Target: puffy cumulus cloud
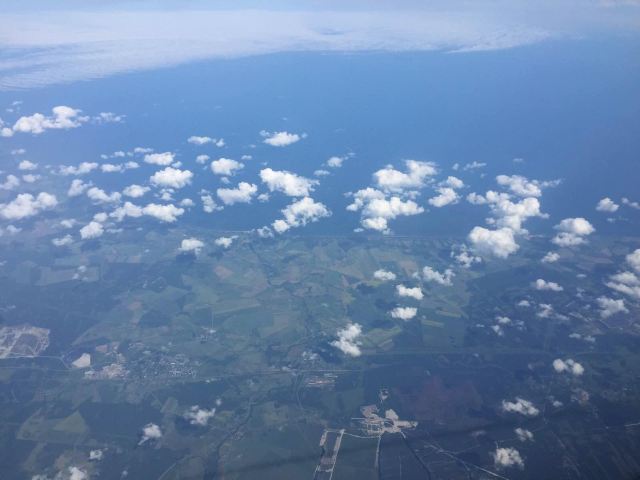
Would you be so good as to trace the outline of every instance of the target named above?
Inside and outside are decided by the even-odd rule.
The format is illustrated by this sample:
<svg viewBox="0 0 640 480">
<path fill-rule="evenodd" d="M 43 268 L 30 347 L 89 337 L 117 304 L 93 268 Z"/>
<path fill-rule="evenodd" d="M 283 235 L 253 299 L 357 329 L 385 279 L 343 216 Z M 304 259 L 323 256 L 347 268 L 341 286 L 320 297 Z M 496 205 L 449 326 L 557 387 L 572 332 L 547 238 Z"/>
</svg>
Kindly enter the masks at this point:
<svg viewBox="0 0 640 480">
<path fill-rule="evenodd" d="M 190 422 L 190 424 L 200 426 L 207 426 L 209 420 L 215 416 L 216 411 L 215 407 L 209 410 L 201 408 L 197 405 L 193 405 L 184 415 L 184 418 Z"/>
<path fill-rule="evenodd" d="M 174 162 L 175 155 L 171 152 L 164 152 L 162 153 L 151 153 L 145 154 L 144 158 L 144 162 L 150 164 L 162 166 L 168 166 Z"/>
<path fill-rule="evenodd" d="M 225 205 L 232 205 L 236 203 L 250 203 L 252 199 L 257 193 L 257 187 L 255 184 L 251 184 L 247 182 L 240 182 L 235 189 L 227 188 L 221 188 L 217 189 L 216 194 Z"/>
<path fill-rule="evenodd" d="M 599 201 L 596 207 L 596 211 L 611 213 L 615 212 L 619 209 L 619 205 L 612 200 L 607 196 Z"/>
<path fill-rule="evenodd" d="M 41 176 L 39 175 L 30 174 L 26 174 L 22 176 L 22 180 L 28 183 L 33 183 L 41 178 Z"/>
<path fill-rule="evenodd" d="M 502 411 L 510 413 L 517 413 L 525 416 L 534 417 L 539 414 L 539 409 L 535 407 L 531 401 L 526 400 L 519 397 L 516 397 L 514 402 L 503 400 L 502 403 Z"/>
<path fill-rule="evenodd" d="M 560 255 L 556 252 L 547 252 L 541 260 L 542 263 L 554 263 L 558 261 L 560 257 Z"/>
<path fill-rule="evenodd" d="M 18 165 L 19 170 L 24 171 L 32 171 L 36 169 L 37 169 L 38 165 L 28 160 L 22 160 Z"/>
<path fill-rule="evenodd" d="M 498 447 L 492 455 L 494 460 L 494 464 L 496 468 L 502 468 L 513 467 L 524 468 L 524 462 L 518 450 L 509 447 L 505 448 Z"/>
<path fill-rule="evenodd" d="M 217 175 L 231 176 L 236 172 L 244 168 L 244 164 L 235 160 L 223 157 L 218 159 L 211 162 L 210 167 L 212 172 Z"/>
<path fill-rule="evenodd" d="M 373 275 L 374 279 L 381 281 L 392 281 L 396 279 L 396 275 L 392 272 L 382 269 L 380 269 L 375 271 Z"/>
<path fill-rule="evenodd" d="M 26 193 L 18 194 L 15 199 L 8 203 L 4 203 L 0 204 L 0 217 L 7 220 L 19 220 L 37 215 L 43 211 L 52 209 L 56 207 L 58 203 L 56 196 L 45 192 L 40 192 L 35 198 L 32 194 Z"/>
<path fill-rule="evenodd" d="M 100 112 L 99 114 L 91 118 L 92 122 L 97 124 L 114 123 L 122 123 L 127 115 L 119 115 L 112 112 Z"/>
<path fill-rule="evenodd" d="M 210 160 L 210 156 L 205 154 L 201 154 L 196 157 L 196 162 L 200 164 L 204 164 L 208 161 Z"/>
<path fill-rule="evenodd" d="M 481 258 L 471 253 L 466 245 L 459 246 L 461 247 L 452 249 L 450 255 L 458 264 L 464 268 L 468 269 L 475 263 L 481 262 Z"/>
<path fill-rule="evenodd" d="M 464 182 L 460 179 L 454 176 L 448 176 L 447 179 L 441 182 L 441 185 L 449 187 L 456 189 L 460 189 L 464 187 L 465 186 Z"/>
<path fill-rule="evenodd" d="M 187 238 L 182 240 L 179 248 L 179 252 L 192 253 L 198 254 L 204 246 L 204 244 L 201 240 L 191 237 L 193 238 Z"/>
<path fill-rule="evenodd" d="M 60 247 L 70 245 L 73 241 L 73 239 L 70 234 L 65 235 L 65 236 L 52 239 L 52 244 L 57 247 Z"/>
<path fill-rule="evenodd" d="M 390 311 L 391 318 L 398 319 L 405 321 L 413 319 L 417 314 L 417 308 L 413 307 L 397 307 Z"/>
<path fill-rule="evenodd" d="M 208 144 L 213 144 L 219 147 L 223 147 L 225 144 L 224 139 L 220 138 L 220 139 L 213 138 L 206 136 L 190 136 L 187 140 L 187 142 L 196 145 L 200 146 Z"/>
<path fill-rule="evenodd" d="M 87 240 L 96 238 L 101 237 L 104 233 L 104 227 L 100 222 L 96 221 L 92 221 L 80 229 L 80 235 L 83 240 Z"/>
<path fill-rule="evenodd" d="M 223 237 L 219 237 L 214 240 L 215 245 L 226 249 L 230 247 L 233 243 L 236 238 L 237 240 L 237 236 L 233 235 L 235 236 Z"/>
<path fill-rule="evenodd" d="M 94 162 L 83 162 L 76 166 L 69 166 L 61 165 L 58 170 L 58 174 L 65 176 L 78 176 L 85 175 L 98 168 L 99 167 L 98 163 Z"/>
<path fill-rule="evenodd" d="M 280 210 L 285 218 L 274 221 L 271 227 L 278 233 L 282 233 L 294 227 L 304 226 L 317 221 L 322 218 L 329 217 L 331 213 L 324 204 L 316 201 L 309 197 L 305 197 Z"/>
<path fill-rule="evenodd" d="M 600 314 L 601 318 L 607 318 L 612 316 L 618 313 L 628 313 L 628 310 L 625 305 L 624 300 L 620 299 L 614 299 L 602 296 L 597 299 L 598 305 L 600 309 Z"/>
<path fill-rule="evenodd" d="M 595 228 L 585 219 L 581 217 L 569 218 L 564 219 L 554 227 L 559 232 L 552 240 L 553 243 L 561 247 L 568 247 L 580 245 L 586 242 L 586 237 L 595 232 Z"/>
<path fill-rule="evenodd" d="M 541 291 L 551 291 L 558 292 L 563 291 L 563 287 L 558 284 L 554 282 L 544 280 L 539 278 L 533 283 L 534 289 Z"/>
<path fill-rule="evenodd" d="M 469 234 L 468 237 L 474 251 L 483 256 L 505 258 L 514 253 L 520 248 L 516 242 L 513 230 L 506 228 L 502 228 L 494 230 L 490 230 L 476 225 Z"/>
<path fill-rule="evenodd" d="M 214 211 L 222 209 L 222 207 L 219 207 L 211 195 L 207 194 L 204 194 L 200 196 L 203 206 L 203 210 L 207 213 L 213 213 Z"/>
<path fill-rule="evenodd" d="M 449 187 L 441 187 L 437 189 L 438 195 L 431 198 L 428 201 L 429 204 L 437 208 L 440 208 L 447 205 L 457 203 L 459 199 L 459 195 L 457 193 L 453 188 Z"/>
<path fill-rule="evenodd" d="M 99 461 L 103 459 L 104 455 L 104 454 L 103 450 L 97 449 L 93 450 L 91 450 L 89 454 L 89 460 L 94 461 Z"/>
<path fill-rule="evenodd" d="M 296 134 L 290 133 L 286 131 L 274 132 L 263 131 L 259 132 L 264 138 L 263 142 L 269 145 L 276 147 L 282 147 L 290 145 L 297 142 L 302 139 L 306 137 L 306 134 Z"/>
<path fill-rule="evenodd" d="M 499 185 L 507 187 L 509 191 L 518 196 L 523 197 L 540 197 L 542 194 L 542 189 L 548 187 L 557 186 L 560 182 L 559 180 L 549 181 L 528 180 L 527 178 L 519 175 L 513 175 L 509 176 L 505 175 L 497 175 L 496 180 Z"/>
<path fill-rule="evenodd" d="M 139 198 L 145 195 L 150 189 L 149 187 L 133 184 L 124 188 L 122 194 L 131 198 Z"/>
<path fill-rule="evenodd" d="M 143 444 L 149 440 L 155 440 L 160 439 L 163 435 L 161 430 L 158 425 L 153 423 L 149 423 L 143 427 L 141 439 L 139 445 Z"/>
<path fill-rule="evenodd" d="M 388 199 L 384 192 L 369 187 L 358 191 L 353 194 L 353 202 L 347 206 L 347 210 L 352 211 L 356 211 L 361 210 L 361 225 L 365 228 L 379 231 L 387 233 L 389 230 L 388 221 L 396 218 L 399 216 L 407 216 L 416 215 L 424 212 L 424 208 L 420 207 L 417 203 L 412 200 L 404 200 L 398 196 L 392 196 Z"/>
<path fill-rule="evenodd" d="M 452 286 L 452 280 L 455 274 L 451 269 L 447 269 L 442 273 L 435 270 L 429 266 L 425 266 L 422 271 L 422 277 L 425 281 L 430 282 L 434 282 L 444 286 Z"/>
<path fill-rule="evenodd" d="M 635 251 L 625 256 L 626 261 L 632 268 L 638 272 L 640 272 L 640 249 L 636 249 Z"/>
<path fill-rule="evenodd" d="M 11 128 L 7 127 L 1 129 L 0 135 L 6 137 L 10 137 L 17 133 L 29 133 L 38 135 L 49 129 L 68 129 L 77 128 L 89 120 L 89 117 L 79 115 L 81 110 L 66 106 L 57 106 L 52 109 L 52 115 L 48 116 L 40 113 L 36 113 L 29 116 L 23 116 L 18 119 Z"/>
<path fill-rule="evenodd" d="M 401 284 L 396 286 L 396 293 L 401 297 L 408 297 L 413 298 L 417 300 L 423 300 L 424 295 L 420 287 L 412 287 L 414 288 L 407 287 Z"/>
<path fill-rule="evenodd" d="M 157 219 L 164 222 L 172 223 L 176 221 L 178 217 L 184 214 L 185 210 L 176 206 L 172 204 L 159 204 L 151 203 L 142 208 L 142 210 L 144 215 L 148 215 Z"/>
<path fill-rule="evenodd" d="M 74 197 L 82 195 L 86 190 L 92 186 L 91 182 L 84 183 L 81 179 L 74 179 L 71 184 L 66 194 L 70 197 Z"/>
<path fill-rule="evenodd" d="M 519 427 L 514 430 L 514 431 L 519 441 L 524 442 L 528 441 L 532 441 L 534 437 L 534 434 L 530 431 L 526 429 Z"/>
<path fill-rule="evenodd" d="M 492 191 L 488 191 L 484 196 L 472 193 L 467 196 L 467 200 L 471 203 L 476 204 L 489 204 L 493 216 L 492 223 L 501 228 L 509 228 L 516 233 L 526 233 L 521 224 L 529 218 L 534 217 L 547 218 L 547 215 L 541 212 L 539 200 L 534 197 L 528 197 L 516 202 L 512 202 L 508 194 Z"/>
<path fill-rule="evenodd" d="M 436 165 L 431 162 L 424 162 L 413 160 L 405 160 L 406 172 L 399 171 L 389 165 L 373 174 L 374 180 L 379 188 L 387 191 L 400 192 L 409 189 L 419 189 L 424 187 L 426 180 L 437 173 Z"/>
<path fill-rule="evenodd" d="M 640 300 L 640 278 L 634 273 L 630 271 L 623 271 L 611 276 L 609 281 L 605 284 L 610 288 L 618 292 L 629 296 L 637 300 Z"/>
<path fill-rule="evenodd" d="M 72 466 L 68 468 L 69 475 L 68 479 L 71 480 L 88 480 L 89 478 L 88 474 L 86 472 L 75 466 Z"/>
<path fill-rule="evenodd" d="M 126 217 L 130 217 L 137 218 L 143 216 L 143 210 L 140 206 L 135 205 L 128 201 L 126 201 L 123 205 L 118 207 L 111 212 L 109 216 L 119 222 L 123 220 Z"/>
<path fill-rule="evenodd" d="M 14 175 L 10 174 L 6 177 L 6 180 L 2 183 L 0 183 L 0 190 L 12 190 L 19 186 L 20 182 L 19 178 Z"/>
<path fill-rule="evenodd" d="M 182 188 L 191 183 L 194 174 L 188 170 L 182 170 L 172 167 L 168 167 L 163 170 L 157 172 L 150 177 L 150 181 L 153 185 L 166 188 L 176 188 L 174 189 Z"/>
<path fill-rule="evenodd" d="M 568 359 L 564 360 L 558 358 L 553 361 L 552 365 L 554 369 L 557 373 L 561 373 L 565 372 L 570 373 L 575 376 L 581 376 L 584 372 L 584 368 L 581 364 L 577 362 L 572 359 Z"/>
<path fill-rule="evenodd" d="M 360 324 L 356 323 L 350 323 L 345 327 L 337 331 L 337 340 L 332 341 L 331 345 L 337 348 L 345 354 L 353 357 L 357 357 L 361 355 L 361 342 L 359 338 L 362 334 L 362 328 Z"/>
<path fill-rule="evenodd" d="M 87 197 L 97 204 L 110 203 L 116 203 L 120 202 L 121 198 L 121 194 L 118 192 L 112 192 L 111 194 L 107 194 L 104 190 L 96 187 L 90 187 L 86 193 Z"/>
<path fill-rule="evenodd" d="M 288 196 L 295 197 L 307 197 L 313 191 L 313 187 L 319 183 L 315 180 L 312 180 L 287 171 L 277 171 L 270 168 L 265 168 L 260 171 L 260 177 L 262 182 L 267 185 L 268 189 L 272 192 L 279 191 Z"/>
<path fill-rule="evenodd" d="M 332 156 L 327 160 L 326 165 L 331 168 L 338 168 L 342 167 L 343 163 L 346 158 L 347 157 L 341 156 Z"/>
</svg>

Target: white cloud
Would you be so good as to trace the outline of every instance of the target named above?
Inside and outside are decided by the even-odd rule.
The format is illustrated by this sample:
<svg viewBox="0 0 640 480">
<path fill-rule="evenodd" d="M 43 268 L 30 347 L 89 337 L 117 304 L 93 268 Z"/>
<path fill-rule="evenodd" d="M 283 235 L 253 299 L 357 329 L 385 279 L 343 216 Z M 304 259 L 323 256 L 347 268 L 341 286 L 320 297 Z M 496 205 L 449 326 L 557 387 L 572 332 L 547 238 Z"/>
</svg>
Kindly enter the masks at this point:
<svg viewBox="0 0 640 480">
<path fill-rule="evenodd" d="M 211 143 L 216 145 L 216 146 L 220 147 L 224 146 L 224 139 L 217 139 L 206 136 L 192 136 L 187 139 L 187 142 L 199 146 Z"/>
<path fill-rule="evenodd" d="M 554 263 L 558 261 L 560 257 L 560 255 L 556 252 L 547 252 L 543 258 L 542 257 L 541 262 L 546 263 Z"/>
<path fill-rule="evenodd" d="M 150 177 L 150 181 L 153 185 L 162 187 L 173 188 L 182 188 L 187 185 L 190 184 L 194 174 L 188 170 L 180 170 L 172 167 L 168 167 L 163 170 L 157 172 Z"/>
<path fill-rule="evenodd" d="M 235 239 L 237 238 L 237 236 L 223 237 L 215 238 L 214 242 L 216 246 L 219 246 L 226 249 L 230 247 Z"/>
<path fill-rule="evenodd" d="M 146 205 L 143 209 L 143 214 L 150 216 L 162 221 L 171 223 L 176 221 L 178 217 L 184 213 L 184 209 L 177 207 L 171 204 L 162 205 L 153 203 Z"/>
<path fill-rule="evenodd" d="M 417 312 L 417 308 L 413 307 L 397 307 L 390 311 L 391 318 L 398 319 L 406 321 L 410 320 L 416 316 Z"/>
<path fill-rule="evenodd" d="M 185 419 L 189 420 L 192 425 L 202 426 L 206 426 L 211 418 L 213 418 L 216 412 L 216 408 L 215 407 L 209 410 L 200 408 L 198 405 L 193 405 L 184 415 Z"/>
<path fill-rule="evenodd" d="M 572 359 L 568 359 L 564 360 L 558 358 L 553 361 L 552 365 L 554 369 L 557 373 L 565 372 L 570 373 L 575 376 L 580 376 L 584 373 L 584 369 L 582 365 Z"/>
<path fill-rule="evenodd" d="M 276 147 L 282 147 L 290 145 L 297 142 L 306 136 L 305 134 L 300 135 L 291 133 L 285 131 L 275 132 L 271 132 L 263 131 L 259 133 L 265 138 L 263 142 L 269 145 Z"/>
<path fill-rule="evenodd" d="M 322 218 L 329 217 L 331 213 L 324 204 L 316 201 L 309 197 L 306 197 L 294 202 L 286 207 L 281 211 L 285 219 L 279 219 L 272 223 L 273 228 L 277 233 L 282 233 L 293 227 L 300 227 L 317 221 Z"/>
<path fill-rule="evenodd" d="M 83 240 L 93 239 L 102 236 L 104 232 L 104 228 L 102 224 L 96 221 L 91 221 L 90 223 L 84 226 L 80 230 L 80 235 Z"/>
<path fill-rule="evenodd" d="M 449 187 L 441 187 L 437 189 L 438 195 L 429 199 L 428 203 L 436 208 L 440 208 L 447 205 L 457 203 L 459 199 L 459 195 L 457 193 L 453 188 Z"/>
<path fill-rule="evenodd" d="M 558 284 L 554 282 L 544 280 L 539 278 L 535 281 L 533 285 L 536 290 L 543 291 L 553 291 L 558 292 L 563 291 L 563 287 Z"/>
<path fill-rule="evenodd" d="M 483 227 L 475 226 L 469 234 L 468 238 L 471 243 L 474 250 L 482 256 L 494 256 L 500 258 L 505 258 L 517 251 L 519 247 L 515 241 L 513 230 L 506 228 L 502 228 L 495 230 L 489 230 Z"/>
<path fill-rule="evenodd" d="M 89 454 L 89 460 L 94 461 L 99 461 L 103 459 L 104 453 L 103 451 L 99 449 L 94 449 L 96 450 L 91 450 Z"/>
<path fill-rule="evenodd" d="M 95 203 L 101 204 L 106 203 L 118 203 L 121 199 L 121 194 L 118 192 L 112 192 L 111 194 L 107 194 L 104 190 L 96 187 L 92 187 L 87 190 L 86 195 L 90 199 Z"/>
<path fill-rule="evenodd" d="M 12 190 L 19 186 L 20 184 L 20 180 L 15 175 L 9 174 L 6 178 L 5 182 L 1 183 L 0 186 L 0 190 Z"/>
<path fill-rule="evenodd" d="M 632 201 L 629 199 L 625 197 L 622 198 L 622 203 L 625 205 L 637 210 L 640 210 L 640 203 L 636 201 Z"/>
<path fill-rule="evenodd" d="M 392 272 L 381 269 L 375 271 L 373 275 L 374 279 L 382 281 L 392 281 L 396 279 L 396 275 Z"/>
<path fill-rule="evenodd" d="M 204 164 L 210 159 L 209 155 L 203 154 L 196 156 L 196 162 L 200 164 Z"/>
<path fill-rule="evenodd" d="M 512 230 L 517 234 L 527 232 L 522 227 L 523 222 L 532 217 L 538 217 L 545 218 L 548 216 L 541 212 L 539 200 L 534 197 L 527 197 L 515 203 L 511 201 L 509 194 L 492 191 L 488 191 L 484 196 L 474 193 L 468 194 L 467 199 L 470 203 L 478 205 L 483 204 L 487 204 L 491 207 L 491 212 L 494 218 L 491 223 L 495 224 L 498 228 L 508 228 Z"/>
<path fill-rule="evenodd" d="M 475 263 L 481 262 L 481 258 L 472 254 L 469 251 L 466 245 L 462 245 L 458 253 L 456 253 L 453 249 L 450 256 L 455 259 L 458 264 L 467 269 L 471 267 Z"/>
<path fill-rule="evenodd" d="M 319 177 L 327 176 L 331 174 L 332 173 L 328 171 L 323 169 L 317 169 L 319 170 L 315 170 L 313 173 L 314 176 Z"/>
<path fill-rule="evenodd" d="M 22 176 L 22 180 L 26 182 L 27 183 L 33 183 L 41 178 L 41 176 L 39 175 L 30 174 L 26 174 Z"/>
<path fill-rule="evenodd" d="M 542 189 L 547 187 L 556 186 L 559 184 L 559 180 L 549 181 L 545 181 L 529 180 L 525 177 L 518 175 L 513 175 L 509 176 L 505 175 L 498 175 L 496 178 L 497 183 L 502 186 L 505 186 L 514 194 L 521 197 L 540 197 L 542 194 Z"/>
<path fill-rule="evenodd" d="M 52 239 L 52 244 L 57 247 L 60 247 L 68 245 L 72 243 L 73 241 L 72 236 L 68 234 L 62 237 Z"/>
<path fill-rule="evenodd" d="M 502 468 L 511 467 L 515 466 L 519 468 L 524 468 L 524 462 L 520 454 L 517 449 L 511 448 L 505 448 L 497 447 L 495 452 L 493 454 L 494 464 L 496 468 Z"/>
<path fill-rule="evenodd" d="M 123 195 L 133 198 L 139 198 L 145 195 L 150 189 L 149 187 L 133 184 L 126 187 L 123 191 Z"/>
<path fill-rule="evenodd" d="M 126 201 L 123 205 L 117 208 L 111 212 L 109 216 L 119 222 L 123 220 L 126 217 L 130 217 L 137 218 L 143 216 L 143 209 L 140 207 L 135 205 L 128 201 Z"/>
<path fill-rule="evenodd" d="M 53 195 L 45 192 L 41 192 L 35 198 L 32 194 L 26 193 L 18 194 L 15 199 L 8 203 L 4 204 L 0 204 L 0 217 L 9 220 L 18 220 L 36 215 L 43 211 L 52 209 L 56 207 L 58 203 L 57 198 Z"/>
<path fill-rule="evenodd" d="M 99 167 L 98 163 L 94 162 L 81 162 L 77 167 L 73 166 L 69 166 L 61 165 L 58 172 L 60 175 L 67 176 L 71 175 L 78 176 L 87 174 Z"/>
<path fill-rule="evenodd" d="M 413 298 L 417 300 L 423 300 L 424 295 L 420 287 L 412 287 L 414 288 L 407 287 L 401 284 L 396 286 L 396 290 L 397 294 L 401 297 L 408 297 Z"/>
<path fill-rule="evenodd" d="M 455 275 L 451 269 L 447 269 L 441 273 L 435 270 L 429 266 L 425 266 L 422 271 L 422 276 L 425 281 L 430 282 L 434 282 L 444 286 L 452 286 L 452 280 Z"/>
<path fill-rule="evenodd" d="M 144 162 L 147 163 L 162 166 L 167 166 L 173 163 L 175 155 L 170 152 L 165 152 L 161 153 L 152 153 L 144 155 Z"/>
<path fill-rule="evenodd" d="M 8 137 L 12 136 L 16 133 L 30 133 L 36 135 L 40 134 L 49 129 L 70 129 L 79 127 L 83 123 L 87 122 L 90 118 L 79 115 L 81 111 L 67 106 L 57 106 L 52 109 L 52 115 L 47 116 L 40 113 L 36 113 L 30 116 L 21 116 L 15 123 L 12 128 L 3 128 L 1 132 L 2 136 Z"/>
<path fill-rule="evenodd" d="M 326 165 L 331 168 L 340 168 L 342 165 L 345 159 L 345 157 L 339 156 L 332 156 L 327 160 Z"/>
<path fill-rule="evenodd" d="M 396 192 L 400 192 L 409 189 L 418 189 L 424 187 L 427 178 L 435 175 L 437 171 L 434 163 L 430 162 L 424 162 L 413 160 L 405 160 L 406 172 L 402 172 L 395 169 L 390 165 L 374 173 L 374 179 L 378 187 L 383 190 Z"/>
<path fill-rule="evenodd" d="M 337 335 L 338 339 L 332 342 L 331 345 L 337 348 L 347 355 L 357 357 L 361 355 L 361 351 L 360 347 L 361 343 L 358 339 L 362 334 L 362 328 L 360 324 L 354 323 L 350 323 L 345 328 L 337 330 Z"/>
<path fill-rule="evenodd" d="M 203 204 L 203 211 L 207 213 L 213 213 L 214 211 L 222 209 L 222 207 L 219 207 L 211 195 L 207 194 L 205 194 L 200 197 Z"/>
<path fill-rule="evenodd" d="M 611 276 L 610 281 L 605 284 L 610 288 L 638 300 L 640 300 L 640 278 L 634 273 L 630 271 L 623 271 Z"/>
<path fill-rule="evenodd" d="M 142 437 L 138 445 L 140 445 L 146 442 L 146 441 L 155 439 L 156 440 L 161 438 L 163 434 L 159 426 L 153 423 L 149 423 L 143 428 L 142 433 Z"/>
<path fill-rule="evenodd" d="M 178 251 L 185 252 L 192 252 L 198 254 L 204 246 L 204 243 L 200 240 L 196 238 L 187 238 L 182 240 Z"/>
<path fill-rule="evenodd" d="M 605 319 L 609 317 L 618 313 L 628 313 L 628 310 L 624 304 L 624 300 L 620 299 L 614 299 L 602 296 L 597 299 L 598 304 L 600 308 L 600 316 Z"/>
<path fill-rule="evenodd" d="M 86 190 L 92 186 L 91 182 L 84 183 L 81 179 L 74 179 L 71 183 L 67 193 L 68 197 L 74 197 L 82 195 Z"/>
<path fill-rule="evenodd" d="M 101 171 L 105 173 L 119 173 L 123 171 L 124 171 L 124 166 L 121 164 L 115 164 L 105 163 L 100 166 Z"/>
<path fill-rule="evenodd" d="M 362 210 L 361 215 L 361 225 L 365 228 L 385 232 L 389 231 L 388 221 L 396 218 L 400 216 L 418 215 L 425 210 L 412 200 L 404 200 L 397 196 L 386 198 L 385 193 L 381 191 L 369 187 L 358 191 L 353 194 L 354 201 L 347 206 L 347 210 L 352 211 Z"/>
<path fill-rule="evenodd" d="M 288 196 L 295 197 L 307 197 L 313 190 L 314 185 L 319 183 L 315 180 L 311 180 L 287 171 L 277 171 L 270 168 L 260 170 L 260 177 L 263 183 L 265 183 L 271 192 L 275 191 L 279 191 Z"/>
<path fill-rule="evenodd" d="M 553 243 L 562 247 L 568 247 L 580 245 L 586 242 L 585 237 L 595 232 L 595 228 L 585 219 L 581 217 L 576 218 L 568 218 L 564 219 L 554 227 L 559 232 L 552 240 Z"/>
<path fill-rule="evenodd" d="M 626 261 L 632 268 L 638 272 L 640 272 L 640 248 L 625 256 Z"/>
<path fill-rule="evenodd" d="M 28 160 L 22 160 L 19 164 L 18 166 L 19 170 L 26 171 L 31 171 L 37 169 L 37 164 L 32 162 Z"/>
<path fill-rule="evenodd" d="M 250 203 L 253 197 L 257 192 L 257 185 L 245 182 L 240 182 L 236 189 L 222 188 L 217 189 L 217 196 L 227 205 L 232 205 L 236 203 Z"/>
<path fill-rule="evenodd" d="M 464 182 L 460 179 L 454 176 L 448 176 L 446 180 L 440 183 L 443 185 L 456 189 L 460 189 L 464 187 Z"/>
<path fill-rule="evenodd" d="M 539 415 L 539 409 L 535 407 L 532 402 L 518 397 L 517 396 L 514 402 L 503 400 L 502 403 L 502 410 L 506 412 L 517 413 L 526 416 L 533 417 Z"/>
<path fill-rule="evenodd" d="M 619 209 L 619 205 L 612 200 L 607 196 L 599 201 L 596 207 L 597 212 L 598 211 L 612 213 L 617 211 Z"/>
<path fill-rule="evenodd" d="M 88 480 L 89 478 L 88 474 L 84 471 L 74 466 L 72 466 L 68 468 L 69 474 L 68 480 Z"/>
<path fill-rule="evenodd" d="M 219 158 L 219 159 L 212 161 L 210 167 L 212 172 L 217 175 L 231 176 L 235 174 L 238 170 L 244 169 L 244 164 L 235 160 L 226 158 Z"/>
</svg>

